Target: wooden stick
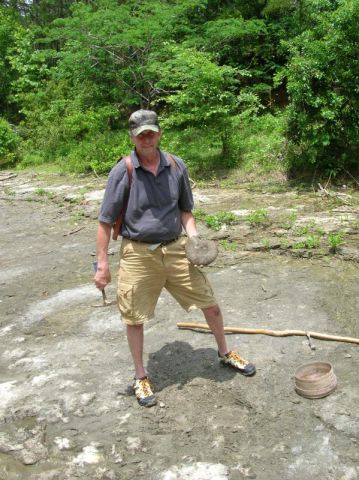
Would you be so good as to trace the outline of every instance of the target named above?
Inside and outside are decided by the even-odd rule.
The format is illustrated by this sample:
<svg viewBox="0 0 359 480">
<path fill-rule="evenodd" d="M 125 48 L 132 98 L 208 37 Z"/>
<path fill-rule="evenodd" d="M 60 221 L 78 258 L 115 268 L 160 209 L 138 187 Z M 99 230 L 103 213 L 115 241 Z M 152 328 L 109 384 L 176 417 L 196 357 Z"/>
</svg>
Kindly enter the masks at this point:
<svg viewBox="0 0 359 480">
<path fill-rule="evenodd" d="M 359 344 L 359 339 L 357 338 L 332 335 L 309 331 L 295 330 L 281 330 L 283 331 L 264 329 L 245 328 L 231 327 L 224 327 L 225 334 L 226 333 L 260 334 L 278 337 L 293 336 L 305 336 L 323 340 L 327 340 L 350 343 Z M 188 323 L 184 322 L 180 322 L 176 324 L 178 328 L 186 329 L 203 330 L 210 330 L 210 328 L 205 324 Z"/>
</svg>

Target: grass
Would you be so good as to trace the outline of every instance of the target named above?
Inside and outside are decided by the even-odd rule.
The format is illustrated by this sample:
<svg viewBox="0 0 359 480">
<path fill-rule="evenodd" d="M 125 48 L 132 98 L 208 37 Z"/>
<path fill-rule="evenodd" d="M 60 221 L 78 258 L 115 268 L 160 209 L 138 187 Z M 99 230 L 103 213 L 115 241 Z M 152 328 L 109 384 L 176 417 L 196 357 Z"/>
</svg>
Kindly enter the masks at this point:
<svg viewBox="0 0 359 480">
<path fill-rule="evenodd" d="M 203 221 L 205 218 L 207 214 L 206 213 L 203 209 L 199 208 L 195 208 L 197 209 L 194 209 L 192 213 L 193 213 L 194 218 L 197 220 Z"/>
<path fill-rule="evenodd" d="M 241 155 L 241 166 L 245 171 L 262 174 L 273 171 L 285 171 L 286 167 L 286 161 L 284 157 L 284 135 L 286 124 L 286 119 L 285 114 L 280 113 L 275 115 L 269 114 L 260 115 L 254 118 L 242 122 L 234 142 L 238 144 L 238 149 Z"/>
<path fill-rule="evenodd" d="M 220 239 L 219 244 L 224 250 L 229 251 L 235 251 L 238 249 L 238 245 L 236 242 L 232 242 L 227 240 L 221 240 Z"/>
<path fill-rule="evenodd" d="M 312 234 L 310 234 L 304 239 L 300 241 L 295 243 L 292 248 L 295 249 L 314 249 L 319 248 L 320 244 L 320 237 Z"/>
<path fill-rule="evenodd" d="M 68 197 L 64 200 L 68 203 L 72 205 L 80 205 L 84 200 L 84 195 L 79 195 L 81 196 Z"/>
<path fill-rule="evenodd" d="M 208 227 L 215 231 L 219 231 L 223 226 L 228 225 L 232 225 L 238 221 L 238 217 L 234 213 L 227 211 L 221 211 L 214 214 L 207 214 L 204 210 L 199 208 L 193 210 L 193 214 L 197 222 L 198 221 L 203 221 L 206 225 Z"/>
<path fill-rule="evenodd" d="M 263 225 L 268 223 L 269 219 L 268 213 L 266 209 L 257 209 L 250 213 L 246 218 L 246 219 L 251 225 L 256 226 Z"/>
<path fill-rule="evenodd" d="M 321 237 L 325 235 L 325 231 L 320 227 L 316 226 L 315 220 L 312 220 L 301 226 L 298 226 L 295 230 L 295 234 L 300 236 L 305 235 L 316 235 Z"/>
<path fill-rule="evenodd" d="M 340 246 L 344 244 L 345 244 L 345 242 L 344 238 L 345 234 L 342 230 L 339 231 L 335 233 L 329 233 L 327 239 L 330 250 L 334 254 Z"/>
<path fill-rule="evenodd" d="M 286 230 L 290 230 L 294 225 L 297 219 L 297 213 L 295 212 L 290 212 L 287 217 L 283 219 L 280 225 L 280 227 Z"/>
<path fill-rule="evenodd" d="M 54 197 L 54 193 L 50 191 L 40 187 L 38 188 L 36 188 L 34 192 L 36 195 L 49 198 L 53 198 Z"/>
<path fill-rule="evenodd" d="M 264 248 L 269 249 L 270 249 L 271 243 L 269 239 L 268 238 L 265 238 L 261 239 L 261 244 L 262 244 Z"/>
<path fill-rule="evenodd" d="M 216 231 L 220 230 L 223 226 L 228 225 L 234 224 L 237 220 L 237 216 L 231 212 L 223 211 L 217 213 L 216 214 L 206 215 L 205 219 L 204 219 L 207 226 L 212 229 Z"/>
<path fill-rule="evenodd" d="M 77 211 L 71 215 L 71 221 L 76 225 L 82 221 L 85 217 L 85 216 L 84 212 L 80 211 Z"/>
</svg>

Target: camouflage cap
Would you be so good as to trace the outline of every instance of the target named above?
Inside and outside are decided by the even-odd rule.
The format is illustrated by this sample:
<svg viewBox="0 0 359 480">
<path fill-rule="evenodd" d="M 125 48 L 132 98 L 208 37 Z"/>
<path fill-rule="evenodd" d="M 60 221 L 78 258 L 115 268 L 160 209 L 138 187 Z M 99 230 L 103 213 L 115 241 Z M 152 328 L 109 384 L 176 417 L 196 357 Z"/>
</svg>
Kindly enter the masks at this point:
<svg viewBox="0 0 359 480">
<path fill-rule="evenodd" d="M 148 110 L 141 110 L 136 111 L 132 113 L 129 119 L 129 127 L 131 135 L 136 136 L 146 130 L 150 130 L 155 132 L 159 132 L 160 128 L 156 112 Z"/>
</svg>

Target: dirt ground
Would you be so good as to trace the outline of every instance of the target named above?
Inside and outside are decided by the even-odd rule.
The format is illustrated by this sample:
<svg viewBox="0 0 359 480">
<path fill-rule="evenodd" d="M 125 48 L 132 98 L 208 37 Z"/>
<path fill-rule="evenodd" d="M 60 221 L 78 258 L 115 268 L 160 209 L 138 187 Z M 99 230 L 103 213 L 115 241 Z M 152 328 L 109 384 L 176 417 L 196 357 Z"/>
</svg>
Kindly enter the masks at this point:
<svg viewBox="0 0 359 480">
<path fill-rule="evenodd" d="M 238 480 L 247 478 L 262 480 L 353 480 L 359 478 L 358 366 L 358 344 L 313 340 L 316 350 L 310 350 L 306 336 L 278 338 L 260 335 L 228 335 L 228 343 L 257 365 L 257 374 L 249 379 L 218 365 L 212 334 L 177 329 L 176 321 L 203 322 L 200 312 L 185 313 L 165 291 L 159 300 L 155 319 L 147 324 L 145 353 L 148 370 L 158 392 L 159 404 L 151 409 L 140 408 L 131 392 L 133 372 L 124 331 L 116 306 L 95 309 L 102 297 L 92 284 L 97 211 L 106 179 L 22 173 L 12 177 L 10 172 L 2 172 L 0 179 L 1 230 L 0 371 L 0 480 L 146 479 L 155 480 Z M 298 329 L 354 337 L 359 337 L 358 316 L 358 203 L 325 201 L 309 192 L 254 192 L 239 186 L 236 190 L 195 189 L 196 205 L 209 213 L 224 210 L 236 211 L 239 216 L 265 206 L 272 219 L 271 224 L 254 226 L 244 220 L 236 226 L 214 232 L 201 225 L 202 234 L 219 238 L 221 252 L 215 264 L 207 268 L 228 326 L 278 329 Z M 298 366 L 311 361 L 330 361 L 338 378 L 338 388 L 326 398 L 311 400 L 298 396 L 294 390 L 294 372 Z M 291 248 L 294 229 L 282 228 L 278 219 L 295 210 L 297 225 L 321 225 L 323 243 L 329 231 L 341 226 L 346 232 L 346 244 L 341 253 L 329 254 L 324 245 L 316 249 Z M 113 282 L 107 289 L 108 298 L 114 300 L 119 241 L 110 244 Z"/>
</svg>

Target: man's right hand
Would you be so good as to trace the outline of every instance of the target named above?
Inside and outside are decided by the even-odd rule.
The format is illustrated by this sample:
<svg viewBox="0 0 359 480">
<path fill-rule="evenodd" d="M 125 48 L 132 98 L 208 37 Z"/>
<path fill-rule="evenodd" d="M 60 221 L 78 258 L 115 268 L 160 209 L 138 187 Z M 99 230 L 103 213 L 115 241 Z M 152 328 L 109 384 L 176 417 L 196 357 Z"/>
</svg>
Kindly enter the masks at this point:
<svg viewBox="0 0 359 480">
<path fill-rule="evenodd" d="M 111 275 L 108 264 L 107 265 L 99 266 L 98 265 L 97 270 L 94 278 L 95 284 L 98 289 L 103 290 L 111 281 Z"/>
</svg>

